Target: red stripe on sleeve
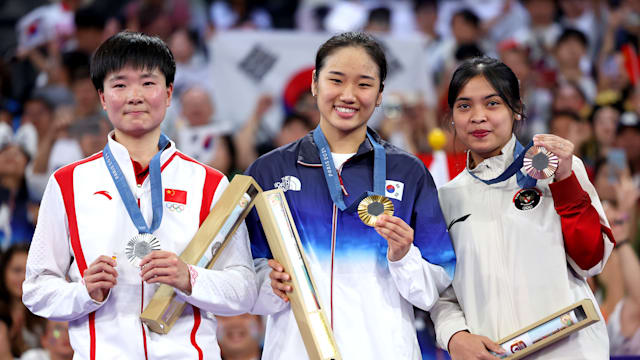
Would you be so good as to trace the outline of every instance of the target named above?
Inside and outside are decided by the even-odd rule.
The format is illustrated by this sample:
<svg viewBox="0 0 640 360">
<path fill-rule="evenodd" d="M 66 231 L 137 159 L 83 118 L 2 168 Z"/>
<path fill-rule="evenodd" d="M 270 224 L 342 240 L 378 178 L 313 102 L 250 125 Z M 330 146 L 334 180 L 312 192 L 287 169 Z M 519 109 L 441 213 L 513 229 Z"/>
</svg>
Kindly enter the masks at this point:
<svg viewBox="0 0 640 360">
<path fill-rule="evenodd" d="M 201 348 L 199 346 L 196 341 L 196 334 L 201 322 L 201 316 L 199 308 L 192 306 L 193 310 L 194 320 L 194 325 L 190 337 L 191 343 L 196 349 L 198 353 L 198 359 L 201 360 L 203 359 L 203 352 Z"/>
<path fill-rule="evenodd" d="M 103 157 L 101 152 L 90 157 L 63 167 L 53 174 L 60 187 L 68 223 L 69 233 L 72 250 L 78 266 L 79 273 L 84 277 L 84 273 L 87 268 L 86 262 L 79 237 L 75 206 L 75 201 L 73 187 L 73 173 L 76 166 Z M 94 360 L 96 355 L 95 313 L 93 311 L 89 316 L 90 352 L 90 358 Z"/>
<path fill-rule="evenodd" d="M 565 247 L 567 253 L 581 269 L 587 270 L 598 264 L 603 259 L 604 251 L 603 231 L 613 243 L 614 241 L 610 229 L 600 223 L 600 218 L 598 213 L 592 205 L 588 193 L 584 191 L 573 172 L 570 177 L 564 180 L 550 184 L 553 199 L 555 208 L 561 219 L 561 224 Z"/>
</svg>

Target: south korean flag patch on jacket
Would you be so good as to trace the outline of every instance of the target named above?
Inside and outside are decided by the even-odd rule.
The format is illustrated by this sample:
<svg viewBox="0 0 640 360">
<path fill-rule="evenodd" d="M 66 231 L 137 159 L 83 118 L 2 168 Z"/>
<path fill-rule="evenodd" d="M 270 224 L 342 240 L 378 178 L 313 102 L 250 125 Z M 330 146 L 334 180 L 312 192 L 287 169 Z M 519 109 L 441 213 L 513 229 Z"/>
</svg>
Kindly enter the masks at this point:
<svg viewBox="0 0 640 360">
<path fill-rule="evenodd" d="M 404 183 L 398 181 L 386 180 L 385 185 L 385 196 L 392 199 L 396 199 L 397 200 L 402 201 L 403 192 L 404 188 Z"/>
</svg>

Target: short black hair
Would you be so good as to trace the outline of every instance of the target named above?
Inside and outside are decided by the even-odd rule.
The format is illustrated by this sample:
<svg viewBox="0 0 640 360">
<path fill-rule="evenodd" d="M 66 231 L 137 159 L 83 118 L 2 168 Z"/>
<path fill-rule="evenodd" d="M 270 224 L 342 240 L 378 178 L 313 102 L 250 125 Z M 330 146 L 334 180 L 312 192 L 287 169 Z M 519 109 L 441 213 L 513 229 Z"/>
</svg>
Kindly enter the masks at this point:
<svg viewBox="0 0 640 360">
<path fill-rule="evenodd" d="M 480 27 L 481 20 L 475 12 L 468 8 L 464 8 L 454 13 L 451 19 L 452 23 L 455 17 L 460 17 L 464 21 L 472 25 L 473 27 L 478 28 Z"/>
<path fill-rule="evenodd" d="M 319 73 L 324 65 L 325 59 L 334 52 L 345 47 L 359 47 L 363 48 L 379 68 L 380 82 L 379 92 L 383 92 L 384 83 L 387 73 L 387 60 L 383 48 L 371 35 L 361 32 L 345 32 L 334 36 L 321 45 L 316 55 L 315 64 L 315 80 L 317 81 Z"/>
<path fill-rule="evenodd" d="M 588 47 L 588 39 L 585 34 L 581 31 L 577 29 L 571 28 L 565 28 L 561 34 L 557 39 L 555 45 L 557 46 L 564 42 L 569 41 L 567 40 L 573 39 L 578 40 L 585 48 Z"/>
<path fill-rule="evenodd" d="M 117 71 L 127 66 L 131 66 L 136 69 L 146 69 L 151 70 L 158 69 L 165 77 L 167 86 L 173 83 L 175 74 L 176 66 L 173 54 L 165 43 L 160 38 L 136 32 L 123 31 L 110 37 L 97 49 L 91 61 L 90 69 L 92 81 L 96 89 L 101 93 L 104 89 L 104 81 L 107 75 L 115 71 Z"/>
<path fill-rule="evenodd" d="M 382 7 L 377 7 L 370 10 L 368 20 L 369 23 L 377 23 L 390 24 L 391 20 L 391 12 L 388 7 L 380 6 Z"/>
<path fill-rule="evenodd" d="M 430 8 L 436 10 L 438 9 L 438 5 L 437 0 L 414 0 L 414 4 L 413 8 L 414 12 L 416 12 L 423 8 Z"/>
</svg>

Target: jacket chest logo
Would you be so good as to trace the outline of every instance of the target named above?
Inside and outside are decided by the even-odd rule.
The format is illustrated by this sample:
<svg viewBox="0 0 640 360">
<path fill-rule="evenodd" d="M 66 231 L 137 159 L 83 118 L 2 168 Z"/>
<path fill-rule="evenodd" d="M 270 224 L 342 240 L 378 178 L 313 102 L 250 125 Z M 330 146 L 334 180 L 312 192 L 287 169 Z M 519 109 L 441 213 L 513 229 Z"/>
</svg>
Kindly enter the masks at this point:
<svg viewBox="0 0 640 360">
<path fill-rule="evenodd" d="M 285 192 L 290 190 L 293 191 L 300 191 L 301 189 L 301 183 L 299 179 L 297 177 L 293 176 L 283 176 L 285 177 L 281 177 L 281 181 L 277 182 L 274 183 L 274 188 L 278 188 L 282 190 Z"/>
<path fill-rule="evenodd" d="M 186 206 L 187 198 L 187 191 L 167 188 L 164 192 L 164 198 L 165 206 L 169 211 L 182 212 Z"/>
<path fill-rule="evenodd" d="M 530 210 L 536 207 L 541 201 L 542 193 L 539 189 L 535 188 L 530 188 L 528 189 L 522 189 L 517 192 L 513 198 L 513 202 L 516 208 L 520 210 Z"/>
<path fill-rule="evenodd" d="M 104 190 L 100 191 L 97 191 L 93 194 L 96 195 L 101 195 L 105 197 L 106 199 L 111 200 L 112 200 L 112 196 L 110 195 L 108 191 Z"/>
</svg>

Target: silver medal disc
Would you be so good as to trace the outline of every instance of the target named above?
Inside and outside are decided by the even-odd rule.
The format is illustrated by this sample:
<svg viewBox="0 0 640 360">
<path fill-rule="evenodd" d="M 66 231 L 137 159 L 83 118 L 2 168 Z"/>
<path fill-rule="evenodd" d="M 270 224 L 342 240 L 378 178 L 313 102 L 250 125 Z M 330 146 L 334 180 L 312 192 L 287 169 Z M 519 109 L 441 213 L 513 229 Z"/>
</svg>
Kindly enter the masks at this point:
<svg viewBox="0 0 640 360">
<path fill-rule="evenodd" d="M 160 250 L 160 243 L 158 239 L 153 235 L 148 233 L 139 234 L 131 238 L 127 244 L 125 250 L 125 254 L 127 258 L 133 265 L 137 267 L 140 263 L 143 258 L 150 253 L 155 250 Z"/>
</svg>

